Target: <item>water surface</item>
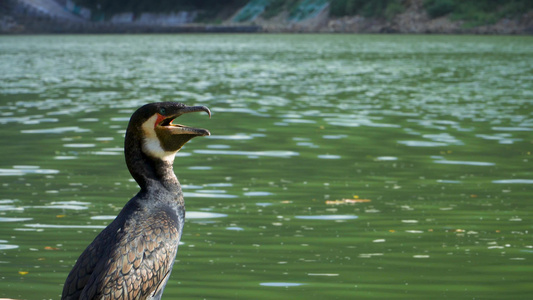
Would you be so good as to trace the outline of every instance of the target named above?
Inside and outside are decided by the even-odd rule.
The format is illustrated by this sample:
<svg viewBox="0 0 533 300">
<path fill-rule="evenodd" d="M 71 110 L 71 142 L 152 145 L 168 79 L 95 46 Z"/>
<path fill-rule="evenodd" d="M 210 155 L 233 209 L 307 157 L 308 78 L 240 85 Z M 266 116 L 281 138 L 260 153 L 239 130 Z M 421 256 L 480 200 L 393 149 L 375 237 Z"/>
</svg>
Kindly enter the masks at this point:
<svg viewBox="0 0 533 300">
<path fill-rule="evenodd" d="M 531 295 L 533 272 L 532 208 L 533 192 L 533 38 L 525 37 L 341 35 L 192 35 L 72 36 L 0 36 L 0 176 L 2 188 L 0 199 L 0 297 L 20 299 L 58 299 L 66 276 L 84 247 L 109 223 L 138 188 L 125 167 L 122 151 L 123 137 L 131 112 L 146 102 L 176 100 L 191 105 L 207 105 L 213 112 L 212 120 L 200 115 L 183 115 L 178 122 L 210 129 L 212 136 L 193 140 L 176 155 L 175 171 L 185 190 L 188 217 L 173 273 L 165 291 L 165 299 L 526 299 Z"/>
</svg>

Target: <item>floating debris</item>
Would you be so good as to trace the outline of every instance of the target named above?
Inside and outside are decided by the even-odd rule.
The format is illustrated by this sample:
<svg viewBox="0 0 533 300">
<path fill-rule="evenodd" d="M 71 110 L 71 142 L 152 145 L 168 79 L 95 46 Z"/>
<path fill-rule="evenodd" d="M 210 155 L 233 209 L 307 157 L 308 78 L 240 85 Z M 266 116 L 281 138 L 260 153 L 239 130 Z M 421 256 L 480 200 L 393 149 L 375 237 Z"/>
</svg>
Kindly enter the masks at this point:
<svg viewBox="0 0 533 300">
<path fill-rule="evenodd" d="M 358 196 L 354 196 L 354 199 L 350 199 L 344 198 L 340 200 L 327 200 L 325 203 L 328 205 L 337 205 L 348 204 L 367 203 L 372 201 L 369 199 L 359 199 L 359 197 Z"/>
</svg>

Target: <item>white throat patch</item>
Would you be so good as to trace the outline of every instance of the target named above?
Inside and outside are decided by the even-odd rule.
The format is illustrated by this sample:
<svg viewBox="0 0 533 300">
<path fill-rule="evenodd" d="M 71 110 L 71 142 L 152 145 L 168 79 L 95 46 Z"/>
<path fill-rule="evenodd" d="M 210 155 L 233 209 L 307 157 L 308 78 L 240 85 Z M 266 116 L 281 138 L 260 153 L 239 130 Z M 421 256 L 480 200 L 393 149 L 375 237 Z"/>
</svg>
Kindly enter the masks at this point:
<svg viewBox="0 0 533 300">
<path fill-rule="evenodd" d="M 143 142 L 142 147 L 143 152 L 155 158 L 158 158 L 169 163 L 173 163 L 176 152 L 172 151 L 165 151 L 162 147 L 160 142 L 154 129 L 156 124 L 155 123 L 159 115 L 155 114 L 142 124 L 142 129 L 144 133 L 144 138 Z"/>
</svg>

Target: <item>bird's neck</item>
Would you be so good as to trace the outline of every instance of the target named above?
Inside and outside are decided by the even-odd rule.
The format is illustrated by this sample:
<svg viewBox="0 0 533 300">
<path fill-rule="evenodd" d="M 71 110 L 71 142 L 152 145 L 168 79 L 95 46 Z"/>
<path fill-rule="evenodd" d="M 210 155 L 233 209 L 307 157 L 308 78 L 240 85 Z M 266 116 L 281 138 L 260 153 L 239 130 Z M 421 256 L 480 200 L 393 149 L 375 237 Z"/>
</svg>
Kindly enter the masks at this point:
<svg viewBox="0 0 533 300">
<path fill-rule="evenodd" d="M 178 180 L 174 173 L 173 168 L 174 154 L 165 159 L 150 157 L 143 152 L 140 143 L 125 144 L 125 153 L 126 163 L 132 176 L 139 185 L 142 191 L 150 192 L 155 190 L 168 192 L 177 196 L 181 194 L 181 188 Z"/>
</svg>

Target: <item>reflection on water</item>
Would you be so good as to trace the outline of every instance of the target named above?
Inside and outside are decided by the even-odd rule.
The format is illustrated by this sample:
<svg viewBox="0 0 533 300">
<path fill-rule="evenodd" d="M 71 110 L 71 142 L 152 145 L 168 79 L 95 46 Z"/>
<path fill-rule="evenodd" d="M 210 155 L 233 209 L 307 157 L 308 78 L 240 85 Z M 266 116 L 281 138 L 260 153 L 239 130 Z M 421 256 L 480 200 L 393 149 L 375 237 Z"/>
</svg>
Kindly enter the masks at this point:
<svg viewBox="0 0 533 300">
<path fill-rule="evenodd" d="M 533 179 L 506 179 L 502 180 L 494 180 L 493 183 L 504 184 L 533 184 Z"/>
<path fill-rule="evenodd" d="M 5 240 L 0 240 L 0 250 L 10 250 L 19 248 L 19 246 L 17 245 L 3 244 L 8 242 Z"/>
<path fill-rule="evenodd" d="M 260 283 L 261 286 L 278 287 L 288 287 L 301 286 L 304 284 L 300 283 L 280 282 L 263 282 L 265 283 Z"/>
<path fill-rule="evenodd" d="M 484 162 L 464 161 L 459 161 L 441 160 L 437 160 L 433 162 L 439 164 L 463 165 L 480 166 L 493 166 L 496 164 L 494 163 L 488 162 Z"/>
<path fill-rule="evenodd" d="M 84 229 L 103 229 L 106 227 L 102 225 L 65 225 L 45 224 L 25 224 L 24 226 L 32 228 L 50 228 L 50 229 L 54 228 L 59 229 L 59 228 Z"/>
<path fill-rule="evenodd" d="M 184 192 L 184 197 L 191 198 L 197 197 L 204 198 L 237 198 L 237 196 L 235 195 L 227 194 L 223 193 L 201 192 Z"/>
<path fill-rule="evenodd" d="M 204 154 L 217 155 L 241 155 L 251 157 L 267 156 L 272 157 L 284 157 L 286 158 L 299 155 L 299 153 L 292 151 L 242 151 L 222 150 L 195 150 L 194 153 Z"/>
<path fill-rule="evenodd" d="M 344 215 L 315 215 L 313 216 L 295 216 L 296 219 L 311 220 L 345 220 L 356 219 L 357 217 L 358 216 Z"/>
<path fill-rule="evenodd" d="M 33 218 L 16 218 L 4 217 L 0 217 L 0 222 L 17 222 L 33 220 Z"/>
<path fill-rule="evenodd" d="M 59 170 L 47 169 L 40 169 L 40 167 L 36 166 L 13 166 L 12 169 L 0 169 L 0 176 L 20 176 L 28 174 L 55 174 L 59 173 Z"/>
<path fill-rule="evenodd" d="M 39 134 L 52 133 L 61 134 L 69 132 L 73 132 L 80 133 L 90 131 L 87 129 L 83 129 L 76 126 L 71 126 L 73 127 L 61 127 L 46 129 L 37 129 L 25 130 L 21 130 L 21 133 Z"/>
<path fill-rule="evenodd" d="M 531 170 L 533 118 L 533 51 L 530 37 L 290 35 L 138 35 L 132 36 L 0 36 L 0 132 L 3 143 L 1 148 L 0 247 L 2 270 L 0 298 L 25 299 L 58 299 L 61 286 L 77 257 L 103 227 L 110 223 L 139 188 L 126 169 L 123 156 L 123 134 L 132 111 L 146 102 L 178 100 L 191 105 L 207 105 L 213 112 L 212 120 L 184 114 L 179 123 L 210 129 L 212 136 L 192 140 L 176 155 L 175 170 L 185 192 L 187 220 L 174 272 L 166 288 L 165 297 L 188 299 L 353 299 L 526 299 L 531 293 L 533 243 L 531 237 L 533 178 Z"/>
<path fill-rule="evenodd" d="M 187 211 L 186 214 L 187 219 L 201 219 L 218 218 L 227 217 L 227 215 L 225 214 L 216 213 L 208 212 L 203 212 Z M 94 216 L 90 218 L 93 220 L 107 220 L 111 221 L 115 219 L 116 217 L 115 215 L 111 215 L 109 216 Z"/>
<path fill-rule="evenodd" d="M 216 213 L 208 212 L 201 212 L 189 211 L 186 213 L 186 217 L 189 219 L 201 219 L 220 218 L 227 217 L 227 215 L 225 214 Z"/>
</svg>

